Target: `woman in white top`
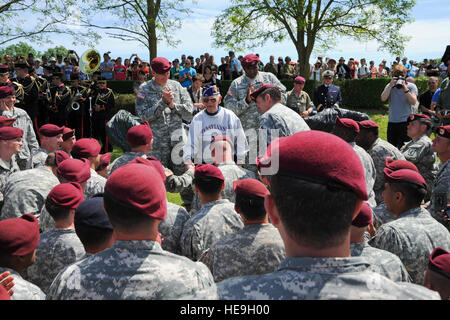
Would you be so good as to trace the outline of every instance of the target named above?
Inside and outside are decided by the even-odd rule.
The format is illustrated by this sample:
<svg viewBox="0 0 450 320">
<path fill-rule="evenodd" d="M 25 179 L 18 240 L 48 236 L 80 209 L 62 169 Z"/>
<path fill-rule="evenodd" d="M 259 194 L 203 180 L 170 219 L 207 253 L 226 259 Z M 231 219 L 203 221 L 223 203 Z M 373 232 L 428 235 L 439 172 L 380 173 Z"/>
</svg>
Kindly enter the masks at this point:
<svg viewBox="0 0 450 320">
<path fill-rule="evenodd" d="M 312 68 L 311 69 L 309 78 L 310 80 L 314 80 L 320 82 L 322 81 L 321 76 L 321 68 L 322 64 L 320 61 L 316 61 L 316 62 Z"/>
</svg>

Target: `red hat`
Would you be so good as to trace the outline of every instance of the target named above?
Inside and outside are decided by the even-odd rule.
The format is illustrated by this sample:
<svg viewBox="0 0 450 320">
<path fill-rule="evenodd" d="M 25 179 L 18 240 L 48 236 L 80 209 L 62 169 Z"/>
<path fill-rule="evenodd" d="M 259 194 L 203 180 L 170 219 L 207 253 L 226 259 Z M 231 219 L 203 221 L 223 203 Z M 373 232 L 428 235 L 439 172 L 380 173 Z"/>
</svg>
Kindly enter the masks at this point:
<svg viewBox="0 0 450 320">
<path fill-rule="evenodd" d="M 200 164 L 195 167 L 194 174 L 195 177 L 209 177 L 216 178 L 220 180 L 225 181 L 225 179 L 220 169 L 217 167 L 213 165 L 209 164 Z"/>
<path fill-rule="evenodd" d="M 368 200 L 368 196 L 366 188 L 364 169 L 359 157 L 350 145 L 342 139 L 332 134 L 314 130 L 310 130 L 297 133 L 288 137 L 283 137 L 273 140 L 267 149 L 265 154 L 261 159 L 257 157 L 257 165 L 259 169 L 264 168 L 271 168 L 275 170 L 269 174 L 276 174 L 279 170 L 279 173 L 306 180 L 312 180 L 325 185 L 332 184 L 336 188 L 337 183 L 351 190 L 357 194 L 360 199 L 364 200 Z"/>
<path fill-rule="evenodd" d="M 233 189 L 236 194 L 255 196 L 263 198 L 270 193 L 265 185 L 259 181 L 255 179 L 243 179 L 241 180 L 237 180 L 233 182 Z"/>
<path fill-rule="evenodd" d="M 75 134 L 75 130 L 67 127 L 64 127 L 63 134 L 63 141 L 65 141 L 74 136 Z"/>
<path fill-rule="evenodd" d="M 104 169 L 110 164 L 111 160 L 111 153 L 105 153 L 107 154 L 102 154 L 100 158 L 100 162 L 96 170 L 96 171 L 100 171 Z"/>
<path fill-rule="evenodd" d="M 393 171 L 399 170 L 402 169 L 409 169 L 417 172 L 418 173 L 419 173 L 418 169 L 412 162 L 405 160 L 394 160 L 390 158 L 386 158 L 385 163 L 385 167 Z"/>
<path fill-rule="evenodd" d="M 4 286 L 2 285 L 0 285 L 0 301 L 5 300 L 10 300 L 11 298 L 10 294 L 8 292 Z"/>
<path fill-rule="evenodd" d="M 407 119 L 407 122 L 410 122 L 416 120 L 422 120 L 422 119 L 424 120 L 431 121 L 430 117 L 424 114 L 410 114 Z"/>
<path fill-rule="evenodd" d="M 264 85 L 259 88 L 251 94 L 252 99 L 256 100 L 256 99 L 265 89 L 273 87 L 277 87 L 276 86 L 271 84 L 266 84 L 268 85 Z"/>
<path fill-rule="evenodd" d="M 32 252 L 37 248 L 39 241 L 39 226 L 37 218 L 31 214 L 25 214 L 18 218 L 6 219 L 0 222 L 0 252 L 10 255 L 21 256 L 26 255 Z"/>
<path fill-rule="evenodd" d="M 61 162 L 58 166 L 57 170 L 58 174 L 62 176 L 65 179 L 71 182 L 76 182 L 80 184 L 86 181 L 91 177 L 90 164 L 89 160 L 83 158 L 82 160 L 69 158 Z"/>
<path fill-rule="evenodd" d="M 399 182 L 410 183 L 421 187 L 425 189 L 427 189 L 427 185 L 424 179 L 421 174 L 413 170 L 407 169 L 401 169 L 394 171 L 391 170 L 387 168 L 384 168 L 383 170 L 385 178 L 386 181 L 394 183 Z"/>
<path fill-rule="evenodd" d="M 358 122 L 358 124 L 360 129 L 364 129 L 379 128 L 378 124 L 375 121 L 371 120 L 366 120 Z"/>
<path fill-rule="evenodd" d="M 306 81 L 304 77 L 298 76 L 294 79 L 294 83 L 301 84 L 305 84 Z"/>
<path fill-rule="evenodd" d="M 231 141 L 227 136 L 223 135 L 217 135 L 219 136 L 214 136 L 211 141 L 211 145 L 212 144 L 217 141 L 227 141 L 231 146 L 233 145 Z"/>
<path fill-rule="evenodd" d="M 77 154 L 84 158 L 95 157 L 100 153 L 101 147 L 99 143 L 96 139 L 90 138 L 83 138 L 75 142 L 72 148 L 72 153 Z"/>
<path fill-rule="evenodd" d="M 363 204 L 358 214 L 354 219 L 352 222 L 352 225 L 358 227 L 365 227 L 372 223 L 372 210 L 369 205 L 365 202 L 363 202 Z"/>
<path fill-rule="evenodd" d="M 6 126 L 8 127 L 0 127 L 0 140 L 10 140 L 18 138 L 23 136 L 23 130 L 22 130 L 18 128 L 12 127 Z"/>
<path fill-rule="evenodd" d="M 439 247 L 438 247 L 434 249 L 429 258 L 428 268 L 433 271 L 438 273 L 448 279 L 450 279 L 450 253 L 443 249 Z"/>
<path fill-rule="evenodd" d="M 9 118 L 2 116 L 0 116 L 0 127 L 9 126 L 11 126 L 16 120 L 16 118 Z"/>
<path fill-rule="evenodd" d="M 1 86 L 0 89 L 0 99 L 15 95 L 15 89 L 13 87 L 5 86 Z"/>
<path fill-rule="evenodd" d="M 151 165 L 138 163 L 129 163 L 114 171 L 107 180 L 105 187 L 105 192 L 118 201 L 131 206 L 140 212 L 153 218 L 160 220 L 164 220 L 167 213 L 167 207 L 166 190 L 161 175 L 155 167 Z"/>
<path fill-rule="evenodd" d="M 53 137 L 63 133 L 64 129 L 64 125 L 63 127 L 59 127 L 55 125 L 51 124 L 45 124 L 39 128 L 39 134 L 45 136 L 49 137 Z"/>
<path fill-rule="evenodd" d="M 151 67 L 152 71 L 158 74 L 163 74 L 170 70 L 172 66 L 172 63 L 168 60 L 166 58 L 160 57 L 155 57 L 151 62 Z"/>
<path fill-rule="evenodd" d="M 83 195 L 83 190 L 79 183 L 73 182 L 68 183 L 64 183 L 57 185 L 52 189 L 48 195 L 49 199 L 58 206 L 71 209 L 76 209 L 80 203 L 84 200 Z"/>
<path fill-rule="evenodd" d="M 152 166 L 157 170 L 164 182 L 165 182 L 166 178 L 167 178 L 164 167 L 158 159 L 154 157 L 150 156 L 151 157 L 144 158 L 140 157 L 136 158 L 129 162 L 130 163 L 134 163 L 148 165 Z"/>
<path fill-rule="evenodd" d="M 254 54 L 249 54 L 245 56 L 244 56 L 241 62 L 241 63 L 244 68 L 255 65 L 259 62 L 259 57 Z"/>
<path fill-rule="evenodd" d="M 137 125 L 129 129 L 126 135 L 126 139 L 128 143 L 132 146 L 138 146 L 145 145 L 149 143 L 153 137 L 153 134 L 149 124 L 148 121 L 144 121 L 139 125 Z"/>
<path fill-rule="evenodd" d="M 70 158 L 70 157 L 68 153 L 62 150 L 57 150 L 55 153 L 55 160 L 58 167 L 59 165 L 59 164 L 65 160 Z"/>
<path fill-rule="evenodd" d="M 350 129 L 357 133 L 360 131 L 358 123 L 355 120 L 347 118 L 343 118 L 337 117 L 336 120 L 336 125 Z"/>
<path fill-rule="evenodd" d="M 450 139 L 450 125 L 445 125 L 447 126 L 441 126 L 437 128 L 436 133 L 438 135 L 445 138 Z"/>
</svg>

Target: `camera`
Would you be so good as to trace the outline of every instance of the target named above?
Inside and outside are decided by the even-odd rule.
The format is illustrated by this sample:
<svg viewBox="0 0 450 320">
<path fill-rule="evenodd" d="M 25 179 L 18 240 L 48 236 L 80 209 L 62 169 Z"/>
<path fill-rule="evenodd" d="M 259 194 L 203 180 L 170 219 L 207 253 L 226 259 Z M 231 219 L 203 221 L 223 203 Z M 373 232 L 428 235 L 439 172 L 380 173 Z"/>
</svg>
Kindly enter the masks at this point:
<svg viewBox="0 0 450 320">
<path fill-rule="evenodd" d="M 68 53 L 70 54 L 74 53 L 74 50 L 69 50 Z"/>
<path fill-rule="evenodd" d="M 402 76 L 398 76 L 397 79 L 395 86 L 397 89 L 401 89 L 403 86 L 403 81 L 406 79 Z"/>
</svg>

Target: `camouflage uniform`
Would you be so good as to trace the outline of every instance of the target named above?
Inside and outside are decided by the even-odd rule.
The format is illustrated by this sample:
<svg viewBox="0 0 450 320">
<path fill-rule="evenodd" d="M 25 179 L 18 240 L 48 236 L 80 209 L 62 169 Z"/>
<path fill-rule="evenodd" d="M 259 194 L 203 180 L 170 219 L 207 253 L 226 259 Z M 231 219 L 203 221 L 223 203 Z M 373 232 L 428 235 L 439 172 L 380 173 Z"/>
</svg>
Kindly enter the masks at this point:
<svg viewBox="0 0 450 320">
<path fill-rule="evenodd" d="M 178 193 L 182 191 L 187 188 L 193 188 L 192 182 L 194 178 L 194 168 L 189 168 L 186 172 L 181 175 L 177 176 L 178 175 L 172 175 L 168 177 L 167 178 L 165 183 L 167 191 L 173 193 Z"/>
<path fill-rule="evenodd" d="M 440 162 L 438 171 L 432 186 L 432 191 L 429 211 L 434 218 L 445 226 L 450 232 L 449 226 L 444 222 L 441 211 L 445 209 L 450 202 L 448 198 L 448 195 L 450 191 L 450 165 L 448 159 L 444 164 Z"/>
<path fill-rule="evenodd" d="M 394 160 L 405 160 L 405 158 L 401 152 L 394 146 L 388 142 L 378 138 L 372 145 L 368 151 L 367 151 L 372 158 L 375 166 L 376 172 L 376 178 L 375 183 L 373 189 L 375 193 L 375 199 L 377 204 L 383 203 L 382 193 L 384 189 L 384 175 L 383 171 L 385 167 L 385 159 L 390 158 Z"/>
<path fill-rule="evenodd" d="M 91 168 L 90 170 L 91 172 L 91 176 L 87 182 L 86 188 L 84 192 L 84 199 L 88 199 L 99 193 L 103 193 L 106 182 L 106 179 L 98 174 L 95 170 Z"/>
<path fill-rule="evenodd" d="M 23 170 L 31 168 L 31 155 L 33 150 L 39 148 L 39 146 L 33 127 L 32 121 L 25 110 L 15 107 L 14 107 L 13 111 L 0 111 L 0 116 L 4 116 L 8 118 L 16 118 L 16 120 L 11 126 L 22 129 L 24 131 L 23 138 L 23 145 L 21 151 L 16 155 L 16 159 L 20 169 Z"/>
<path fill-rule="evenodd" d="M 121 156 L 113 161 L 109 168 L 107 177 L 108 176 L 109 177 L 113 171 L 133 160 L 136 158 L 141 157 L 146 157 L 144 153 L 139 152 L 135 152 L 129 151 L 131 152 L 126 152 Z"/>
<path fill-rule="evenodd" d="M 259 276 L 247 276 L 231 278 L 216 284 L 220 300 L 291 300 L 348 299 L 352 300 L 361 299 L 427 299 L 440 300 L 439 294 L 424 287 L 408 283 L 396 283 L 377 273 L 370 270 L 370 265 L 364 257 L 333 258 L 297 258 L 291 257 L 284 260 L 275 272 Z"/>
<path fill-rule="evenodd" d="M 368 260 L 371 265 L 370 269 L 374 272 L 379 273 L 395 282 L 412 282 L 405 267 L 398 256 L 395 255 L 390 252 L 371 247 L 365 240 L 364 242 L 352 243 L 350 244 L 351 256 L 354 257 L 360 256 L 364 257 Z"/>
<path fill-rule="evenodd" d="M 29 281 L 35 284 L 39 287 L 47 294 L 50 286 L 52 282 L 59 272 L 67 266 L 81 259 L 85 255 L 85 251 L 84 247 L 76 234 L 75 229 L 61 229 L 57 228 L 41 234 L 38 246 L 36 250 L 36 263 L 24 270 L 24 277 Z"/>
<path fill-rule="evenodd" d="M 195 261 L 199 259 L 203 252 L 209 248 L 212 244 L 222 237 L 242 229 L 243 223 L 239 215 L 235 212 L 233 203 L 226 199 L 222 199 L 205 203 L 200 210 L 185 223 L 182 234 L 180 239 L 181 251 L 183 255 Z"/>
<path fill-rule="evenodd" d="M 137 241 L 121 241 L 117 240 L 112 247 L 89 257 L 68 267 L 58 275 L 52 284 L 47 299 L 52 300 L 134 300 L 153 299 L 157 300 L 180 299 L 217 299 L 217 290 L 212 276 L 207 267 L 200 263 L 195 263 L 184 257 L 163 250 L 157 242 L 147 240 Z"/>
<path fill-rule="evenodd" d="M 0 267 L 0 274 L 6 271 L 9 271 L 11 275 L 14 279 L 14 288 L 13 286 L 14 294 L 11 296 L 11 300 L 45 300 L 46 296 L 44 292 L 37 286 L 28 281 L 24 280 L 20 274 L 14 270 L 9 268 Z"/>
<path fill-rule="evenodd" d="M 167 215 L 165 219 L 159 224 L 158 229 L 162 236 L 163 240 L 160 246 L 165 250 L 171 252 L 175 254 L 181 254 L 180 239 L 184 226 L 186 222 L 190 217 L 187 211 L 182 207 L 172 203 L 167 202 Z"/>
<path fill-rule="evenodd" d="M 392 252 L 400 258 L 405 266 L 413 282 L 417 284 L 423 284 L 424 274 L 427 268 L 429 256 L 435 247 L 440 247 L 446 250 L 450 250 L 450 234 L 443 226 L 433 219 L 427 210 L 421 207 L 417 207 L 403 213 L 394 221 L 382 225 L 377 231 L 374 237 L 368 242 L 371 246 Z"/>
<path fill-rule="evenodd" d="M 436 161 L 436 155 L 431 149 L 432 142 L 430 138 L 425 134 L 416 140 L 417 141 L 412 140 L 405 144 L 400 150 L 405 157 L 405 159 L 415 164 L 421 174 L 429 187 L 427 192 L 431 193 L 432 185 L 436 175 L 434 165 Z"/>
<path fill-rule="evenodd" d="M 243 229 L 221 238 L 211 246 L 199 260 L 206 264 L 211 271 L 216 282 L 232 277 L 248 275 L 259 275 L 269 273 L 275 271 L 281 262 L 286 258 L 284 244 L 277 229 L 269 222 L 264 224 L 251 224 L 245 225 Z"/>
<path fill-rule="evenodd" d="M 364 169 L 367 192 L 370 198 L 366 201 L 370 206 L 372 208 L 376 207 L 375 194 L 373 190 L 376 178 L 376 174 L 377 174 L 373 159 L 371 157 L 364 149 L 358 146 L 355 142 L 349 143 L 358 155 L 363 165 Z"/>
<path fill-rule="evenodd" d="M 49 168 L 43 166 L 38 168 L 17 172 L 9 176 L 3 188 L 3 192 L 5 199 L 1 213 L 0 220 L 12 218 L 18 218 L 24 213 L 30 213 L 39 218 L 41 210 L 44 206 L 47 195 L 55 186 L 59 184 L 59 181 Z"/>
<path fill-rule="evenodd" d="M 53 219 L 46 209 L 44 203 L 44 206 L 43 206 L 39 216 L 39 229 L 41 233 L 43 233 L 49 231 L 54 228 L 55 228 L 55 223 Z"/>
<path fill-rule="evenodd" d="M 293 89 L 292 91 L 287 92 L 287 99 L 286 106 L 290 108 L 302 116 L 302 112 L 306 111 L 311 107 L 313 107 L 313 103 L 311 99 L 308 94 L 304 91 L 301 91 L 301 92 L 298 97 Z"/>
<path fill-rule="evenodd" d="M 13 156 L 8 164 L 5 160 L 0 159 L 0 203 L 3 203 L 4 199 L 4 192 L 3 190 L 7 180 L 9 176 L 13 173 L 20 171 L 20 170 Z"/>
<path fill-rule="evenodd" d="M 173 170 L 177 175 L 181 175 L 184 171 L 184 164 L 180 155 L 180 163 L 172 166 L 171 153 L 175 146 L 181 150 L 183 149 L 187 136 L 182 120 L 191 121 L 192 117 L 193 105 L 187 90 L 181 86 L 179 82 L 172 80 L 168 80 L 166 86 L 162 87 L 158 86 L 154 79 L 144 83 L 139 87 L 136 102 L 136 114 L 143 120 L 148 120 L 154 136 L 153 150 L 148 154 L 156 157 L 164 166 Z M 162 95 L 165 88 L 174 92 L 174 108 L 172 111 L 167 104 L 163 102 Z"/>
<path fill-rule="evenodd" d="M 36 168 L 44 165 L 49 153 L 48 151 L 40 147 L 37 149 L 33 150 L 32 155 L 31 164 L 31 168 Z"/>
<path fill-rule="evenodd" d="M 377 206 L 377 207 L 373 208 L 373 224 L 376 229 L 377 229 L 382 225 L 397 219 L 397 218 L 392 212 L 388 211 L 384 202 Z"/>
<path fill-rule="evenodd" d="M 278 103 L 273 106 L 261 116 L 260 123 L 260 129 L 267 129 L 267 138 L 266 145 L 269 145 L 272 140 L 278 137 L 286 137 L 302 131 L 306 131 L 310 130 L 304 119 L 298 114 L 294 111 L 284 105 Z M 278 130 L 278 136 L 273 138 L 271 134 L 271 130 L 275 129 Z"/>
</svg>

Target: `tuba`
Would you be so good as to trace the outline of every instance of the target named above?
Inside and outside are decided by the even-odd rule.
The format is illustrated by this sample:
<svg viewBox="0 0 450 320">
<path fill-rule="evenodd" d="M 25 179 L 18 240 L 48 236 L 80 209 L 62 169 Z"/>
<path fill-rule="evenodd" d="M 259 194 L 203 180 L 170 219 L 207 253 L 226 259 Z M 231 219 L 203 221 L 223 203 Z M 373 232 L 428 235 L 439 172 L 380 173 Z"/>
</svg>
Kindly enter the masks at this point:
<svg viewBox="0 0 450 320">
<path fill-rule="evenodd" d="M 89 49 L 82 54 L 79 65 L 80 71 L 86 74 L 91 74 L 97 70 L 100 67 L 101 59 L 99 52 L 94 49 Z"/>
</svg>

